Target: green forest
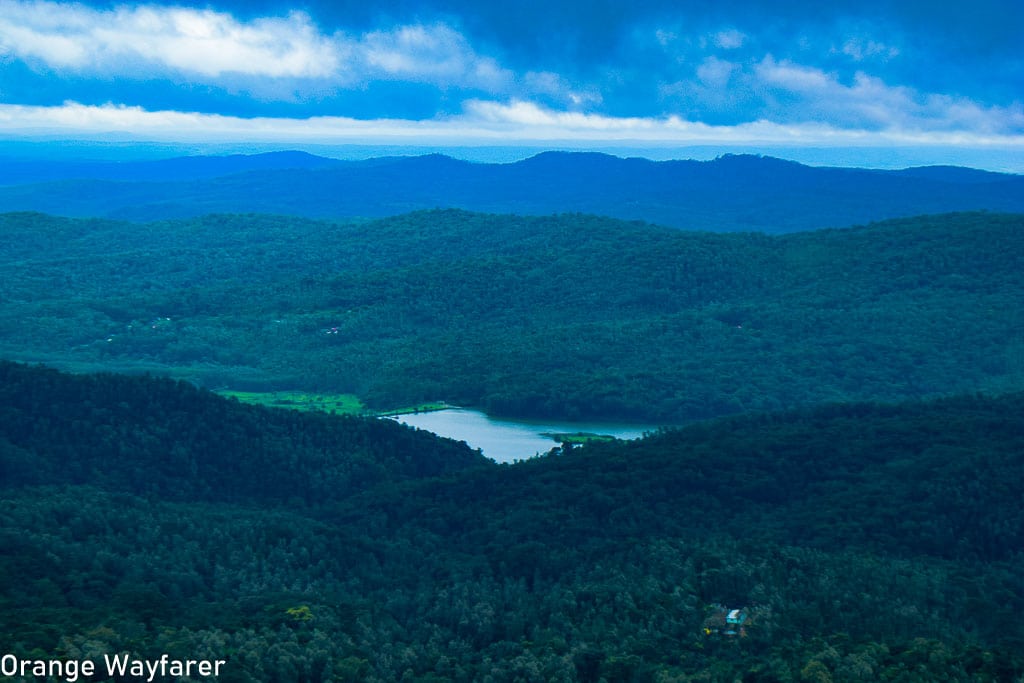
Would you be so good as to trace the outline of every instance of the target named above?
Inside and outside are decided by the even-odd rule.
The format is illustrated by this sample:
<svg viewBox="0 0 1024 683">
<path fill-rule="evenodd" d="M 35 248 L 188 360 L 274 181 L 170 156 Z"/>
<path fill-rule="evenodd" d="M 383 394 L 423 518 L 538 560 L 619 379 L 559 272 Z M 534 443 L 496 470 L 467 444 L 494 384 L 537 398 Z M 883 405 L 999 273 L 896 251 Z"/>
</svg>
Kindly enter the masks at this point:
<svg viewBox="0 0 1024 683">
<path fill-rule="evenodd" d="M 687 231 L 584 214 L 524 216 L 437 209 L 378 219 L 311 220 L 292 216 L 225 214 L 144 223 L 0 213 L 0 654 L 20 661 L 101 662 L 105 656 L 222 660 L 221 683 L 470 682 L 659 683 L 1024 682 L 1024 215 L 977 212 L 910 217 L 853 227 L 776 235 Z M 375 417 L 399 410 L 471 407 L 491 415 L 663 425 L 637 441 L 563 436 L 546 455 L 501 465 L 466 444 Z M 16 683 L 67 678 L 9 675 Z"/>
<path fill-rule="evenodd" d="M 0 358 L 47 363 L 74 371 L 106 370 L 167 375 L 215 389 L 242 391 L 279 390 L 354 394 L 373 410 L 435 402 L 476 407 L 495 415 L 572 419 L 605 418 L 671 425 L 717 416 L 835 402 L 920 398 L 967 391 L 1001 392 L 1024 387 L 1024 267 L 1024 216 L 972 212 L 903 219 L 860 227 L 776 236 L 690 232 L 578 214 L 528 217 L 437 210 L 374 221 L 324 222 L 289 217 L 229 215 L 143 224 L 16 214 L 0 215 Z"/>
<path fill-rule="evenodd" d="M 110 374 L 71 375 L 36 366 L 0 362 L 0 627 L 7 651 L 23 658 L 100 659 L 104 653 L 224 659 L 221 681 L 1018 681 L 1024 674 L 1023 571 L 1024 394 L 964 395 L 921 402 L 843 404 L 706 421 L 632 442 L 569 446 L 515 465 L 496 465 L 462 445 L 383 420 L 271 409 L 221 397 L 182 381 Z M 747 616 L 740 633 L 721 629 L 722 614 L 735 608 Z"/>
</svg>

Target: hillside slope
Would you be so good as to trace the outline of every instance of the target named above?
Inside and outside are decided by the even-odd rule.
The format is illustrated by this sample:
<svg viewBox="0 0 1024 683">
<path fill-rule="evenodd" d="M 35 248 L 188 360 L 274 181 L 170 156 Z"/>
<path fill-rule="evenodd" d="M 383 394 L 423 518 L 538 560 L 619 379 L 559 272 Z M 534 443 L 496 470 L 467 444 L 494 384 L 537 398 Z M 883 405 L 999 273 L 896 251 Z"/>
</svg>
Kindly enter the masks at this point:
<svg viewBox="0 0 1024 683">
<path fill-rule="evenodd" d="M 514 465 L 449 469 L 442 477 L 407 476 L 387 462 L 407 462 L 432 448 L 451 453 L 451 444 L 396 428 L 382 421 L 380 431 L 354 425 L 366 452 L 391 452 L 379 477 L 349 494 L 324 502 L 261 489 L 267 463 L 230 449 L 241 430 L 252 443 L 282 439 L 280 424 L 291 424 L 290 442 L 314 444 L 323 431 L 352 432 L 349 421 L 255 412 L 178 384 L 143 378 L 73 377 L 38 368 L 5 365 L 0 385 L 7 399 L 32 387 L 31 405 L 54 404 L 26 441 L 23 419 L 0 419 L 0 455 L 49 468 L 53 482 L 37 484 L 4 478 L 0 494 L 0 619 L 9 652 L 22 657 L 99 658 L 105 653 L 227 660 L 224 680 L 382 681 L 515 681 L 801 680 L 1012 681 L 1024 673 L 1022 553 L 1024 522 L 1018 502 L 1024 493 L 1024 394 L 896 405 L 844 405 L 712 422 L 654 436 L 633 444 L 597 444 Z M 235 465 L 233 495 L 204 495 L 208 471 L 166 466 L 143 447 L 118 451 L 115 468 L 147 481 L 145 488 L 122 487 L 104 460 L 68 448 L 90 433 L 131 433 L 134 443 L 163 439 L 182 409 L 205 415 L 215 408 L 223 418 L 203 424 L 206 441 L 225 445 L 223 454 L 195 454 Z M 272 475 L 286 494 L 306 486 L 307 451 L 301 445 L 293 458 L 282 452 Z M 722 607 L 745 608 L 750 620 L 736 638 L 718 632 Z M 121 402 L 155 417 L 142 424 Z M 52 469 L 54 463 L 76 471 L 73 481 Z M 186 454 L 205 442 L 179 439 Z"/>
<path fill-rule="evenodd" d="M 491 463 L 464 445 L 384 420 L 265 409 L 228 400 L 183 382 L 114 375 L 66 375 L 50 370 L 0 361 L 0 490 L 29 485 L 87 485 L 113 493 L 125 493 L 172 501 L 278 504 L 301 501 L 309 506 L 323 505 L 385 481 L 436 475 Z"/>
<path fill-rule="evenodd" d="M 494 413 L 570 418 L 601 417 L 670 423 L 747 410 L 767 410 L 828 401 L 890 399 L 970 391 L 1002 391 L 1024 388 L 1024 320 L 1019 302 L 1024 299 L 1024 217 L 981 213 L 924 217 L 848 229 L 779 236 L 695 233 L 578 215 L 528 218 L 437 210 L 372 222 L 338 224 L 280 217 L 214 216 L 188 221 L 147 224 L 69 220 L 29 214 L 4 215 L 0 235 L 0 356 L 63 363 L 65 367 L 146 370 L 186 377 L 211 387 L 278 388 L 353 392 L 375 405 L 405 405 L 434 400 L 477 406 Z"/>
</svg>

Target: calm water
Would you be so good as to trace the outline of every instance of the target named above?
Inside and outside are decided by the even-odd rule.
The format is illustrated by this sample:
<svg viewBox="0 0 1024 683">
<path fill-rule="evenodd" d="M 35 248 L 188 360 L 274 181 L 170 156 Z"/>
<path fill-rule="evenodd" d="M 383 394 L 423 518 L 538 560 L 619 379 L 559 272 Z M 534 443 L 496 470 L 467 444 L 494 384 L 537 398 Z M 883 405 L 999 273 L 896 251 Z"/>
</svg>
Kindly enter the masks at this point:
<svg viewBox="0 0 1024 683">
<path fill-rule="evenodd" d="M 442 436 L 464 441 L 472 448 L 479 448 L 485 456 L 502 463 L 529 458 L 547 452 L 559 444 L 550 438 L 541 435 L 544 433 L 559 433 L 586 432 L 613 436 L 623 439 L 633 439 L 641 437 L 645 431 L 654 431 L 656 427 L 605 423 L 569 423 L 495 419 L 477 411 L 465 409 L 448 409 L 439 411 L 400 415 L 393 418 L 408 425 L 427 430 Z"/>
</svg>

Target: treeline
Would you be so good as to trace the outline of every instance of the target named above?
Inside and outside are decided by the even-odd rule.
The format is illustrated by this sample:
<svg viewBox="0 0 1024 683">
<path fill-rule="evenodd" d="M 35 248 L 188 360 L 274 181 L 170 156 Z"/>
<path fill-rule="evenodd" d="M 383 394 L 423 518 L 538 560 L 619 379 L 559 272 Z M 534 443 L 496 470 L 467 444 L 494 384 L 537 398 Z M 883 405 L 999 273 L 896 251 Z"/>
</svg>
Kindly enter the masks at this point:
<svg viewBox="0 0 1024 683">
<path fill-rule="evenodd" d="M 182 383 L 107 375 L 76 378 L 39 368 L 4 365 L 0 445 L 5 475 L 0 495 L 0 623 L 7 647 L 18 656 L 96 658 L 108 652 L 228 659 L 225 681 L 862 681 L 1016 681 L 1023 674 L 1024 544 L 1024 395 L 958 397 L 930 403 L 841 405 L 702 423 L 628 444 L 594 444 L 514 465 L 479 467 L 469 451 L 389 423 L 269 411 L 235 404 Z M 347 461 L 353 449 L 364 454 L 360 466 L 380 473 L 326 501 L 303 496 L 307 463 Z M 217 447 L 198 472 L 167 466 L 151 443 L 167 439 L 188 451 L 202 447 L 174 416 L 183 410 L 201 423 Z M 746 608 L 750 618 L 742 637 L 704 631 L 720 608 Z M 293 425 L 292 458 L 250 460 L 253 442 L 282 440 L 282 425 Z M 107 428 L 136 446 L 112 449 L 117 458 L 95 456 L 90 436 Z M 14 467 L 37 464 L 55 477 L 51 483 L 5 476 Z M 199 479 L 231 467 L 228 493 L 213 495 Z M 362 447 L 309 455 L 320 436 Z M 128 485 L 111 471 L 132 472 L 150 487 Z"/>
<path fill-rule="evenodd" d="M 440 400 L 506 415 L 569 418 L 611 418 L 674 424 L 711 416 L 847 400 L 893 400 L 968 391 L 1007 391 L 1024 387 L 1024 344 L 1020 337 L 1024 291 L 1024 216 L 978 213 L 923 217 L 857 228 L 780 236 L 692 233 L 581 215 L 529 218 L 433 210 L 375 222 L 325 223 L 284 217 L 224 216 L 144 225 L 11 214 L 0 219 L 0 352 L 12 358 L 59 363 L 68 368 L 163 372 L 212 387 L 350 392 L 377 408 Z"/>
</svg>

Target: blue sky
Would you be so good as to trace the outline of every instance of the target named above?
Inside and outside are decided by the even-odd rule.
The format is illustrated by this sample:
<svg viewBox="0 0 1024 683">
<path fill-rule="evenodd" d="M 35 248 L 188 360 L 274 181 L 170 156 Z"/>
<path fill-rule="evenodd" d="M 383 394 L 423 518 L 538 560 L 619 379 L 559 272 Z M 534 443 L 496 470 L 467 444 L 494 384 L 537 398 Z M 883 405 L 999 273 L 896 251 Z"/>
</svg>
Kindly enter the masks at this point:
<svg viewBox="0 0 1024 683">
<path fill-rule="evenodd" d="M 1017 0 L 813 2 L 809 0 L 686 2 L 524 0 L 518 3 L 410 0 L 368 5 L 362 2 L 287 4 L 266 1 L 189 4 L 0 0 L 0 140 L 153 141 L 171 145 L 228 144 L 266 148 L 306 148 L 353 144 L 448 148 L 456 146 L 649 150 L 662 159 L 685 147 L 728 151 L 813 150 L 819 163 L 848 163 L 871 150 L 884 166 L 885 149 L 905 163 L 937 161 L 1024 172 L 1024 48 L 1020 47 L 1024 5 Z"/>
</svg>

